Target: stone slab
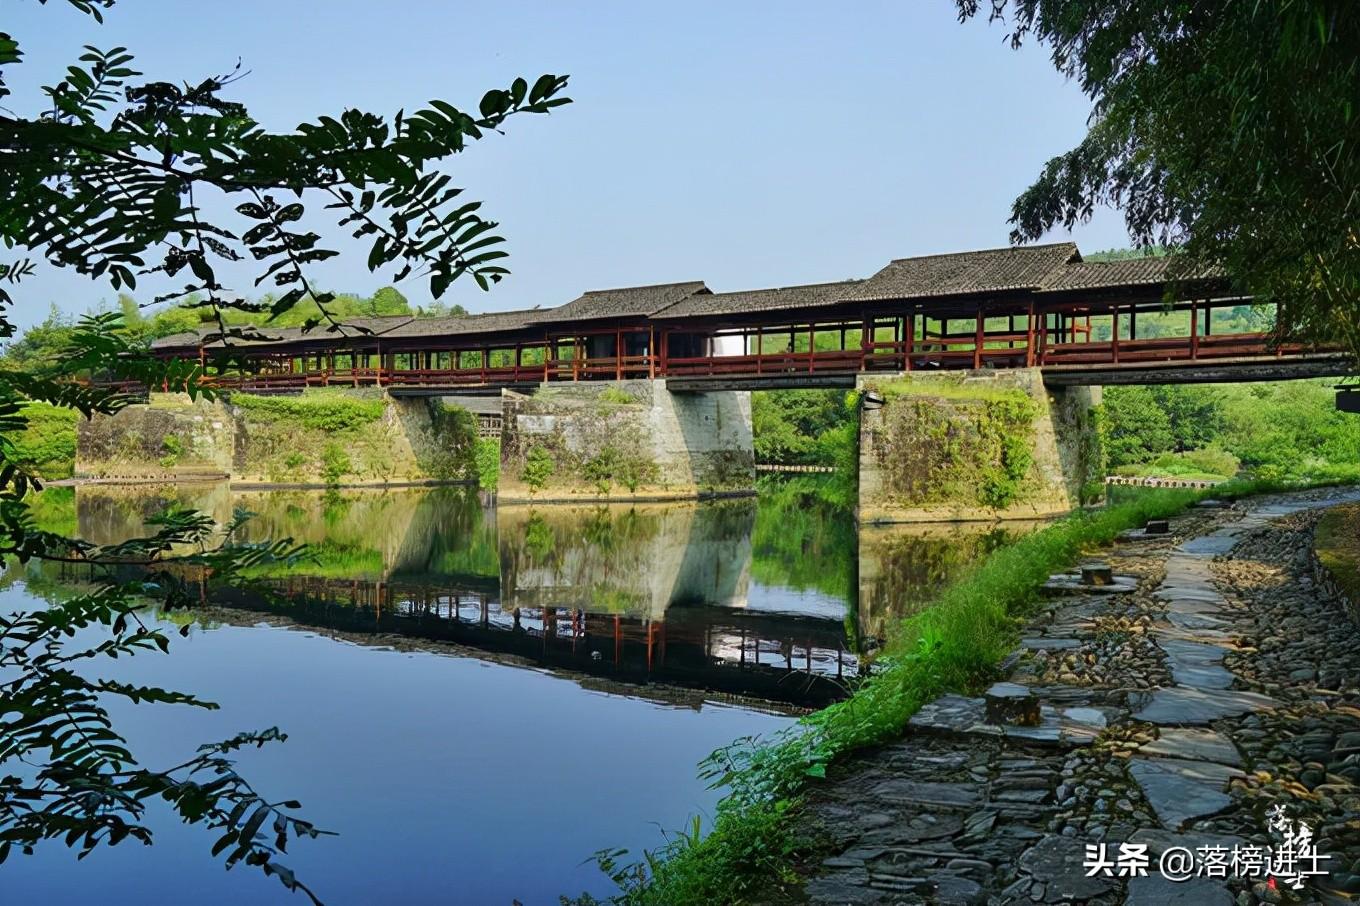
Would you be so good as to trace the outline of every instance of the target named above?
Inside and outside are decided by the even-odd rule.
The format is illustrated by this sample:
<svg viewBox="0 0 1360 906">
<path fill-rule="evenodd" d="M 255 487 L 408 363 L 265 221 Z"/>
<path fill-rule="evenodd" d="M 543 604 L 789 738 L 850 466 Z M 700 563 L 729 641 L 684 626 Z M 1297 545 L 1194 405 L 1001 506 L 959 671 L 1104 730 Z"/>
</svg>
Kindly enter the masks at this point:
<svg viewBox="0 0 1360 906">
<path fill-rule="evenodd" d="M 1233 896 L 1222 881 L 1208 878 L 1191 878 L 1177 883 L 1157 873 L 1154 869 L 1151 874 L 1131 879 L 1128 883 L 1124 902 L 1125 906 L 1231 906 L 1235 901 Z"/>
<path fill-rule="evenodd" d="M 1182 544 L 1179 551 L 1183 553 L 1210 557 L 1224 555 L 1230 552 L 1238 542 L 1237 531 L 1220 530 L 1219 531 L 1191 539 Z"/>
<path fill-rule="evenodd" d="M 1028 650 L 1068 650 L 1079 648 L 1082 644 L 1081 640 L 1072 638 L 1029 638 L 1021 640 L 1021 647 Z"/>
<path fill-rule="evenodd" d="M 1235 679 L 1234 675 L 1221 665 L 1225 652 L 1221 647 L 1189 640 L 1168 638 L 1160 640 L 1159 644 L 1166 655 L 1167 665 L 1175 682 L 1179 685 L 1203 689 L 1225 690 L 1231 687 Z"/>
<path fill-rule="evenodd" d="M 1076 839 L 1054 836 L 1041 841 L 1024 853 L 1019 860 L 1020 867 L 1033 878 L 1046 884 L 1045 898 L 1049 903 L 1065 900 L 1083 902 L 1103 894 L 1114 888 L 1115 880 L 1098 875 L 1088 877 L 1083 863 L 1085 856 L 1085 845 Z"/>
<path fill-rule="evenodd" d="M 1136 756 L 1129 760 L 1128 770 L 1163 825 L 1172 830 L 1180 830 L 1190 821 L 1220 813 L 1232 804 L 1232 799 L 1225 791 L 1228 782 L 1235 777 L 1243 776 L 1241 770 L 1209 762 Z"/>
<path fill-rule="evenodd" d="M 1121 594 L 1136 590 L 1138 582 L 1135 577 L 1119 575 L 1113 577 L 1109 585 L 1093 585 L 1082 583 L 1080 573 L 1053 574 L 1043 586 L 1043 590 L 1051 594 L 1094 594 L 1098 595 Z"/>
<path fill-rule="evenodd" d="M 1230 851 L 1233 847 L 1244 843 L 1243 838 L 1234 835 L 1203 833 L 1194 831 L 1178 833 L 1159 828 L 1140 828 L 1129 837 L 1129 842 L 1148 845 L 1148 854 L 1154 860 L 1159 859 L 1163 852 L 1172 847 L 1184 848 L 1193 851 L 1202 846 L 1220 846 Z"/>
<path fill-rule="evenodd" d="M 1137 719 L 1161 725 L 1182 726 L 1204 725 L 1220 718 L 1239 715 L 1244 713 L 1275 708 L 1279 705 L 1274 699 L 1255 693 L 1237 690 L 1199 689 L 1181 686 L 1174 686 L 1154 691 L 1147 702 L 1132 715 Z"/>
<path fill-rule="evenodd" d="M 1241 756 L 1228 738 L 1213 730 L 1193 728 L 1168 728 L 1160 730 L 1159 738 L 1140 747 L 1139 751 L 1144 754 L 1170 757 L 1186 760 L 1210 762 L 1237 767 L 1241 766 Z"/>
<path fill-rule="evenodd" d="M 1040 721 L 1037 726 L 999 725 L 986 720 L 984 699 L 949 694 L 941 697 L 921 708 L 909 721 L 908 728 L 918 732 L 949 736 L 1005 737 L 1044 746 L 1066 748 L 1089 745 L 1108 724 L 1108 716 L 1102 709 L 1077 705 L 1067 706 L 1040 704 Z"/>
</svg>

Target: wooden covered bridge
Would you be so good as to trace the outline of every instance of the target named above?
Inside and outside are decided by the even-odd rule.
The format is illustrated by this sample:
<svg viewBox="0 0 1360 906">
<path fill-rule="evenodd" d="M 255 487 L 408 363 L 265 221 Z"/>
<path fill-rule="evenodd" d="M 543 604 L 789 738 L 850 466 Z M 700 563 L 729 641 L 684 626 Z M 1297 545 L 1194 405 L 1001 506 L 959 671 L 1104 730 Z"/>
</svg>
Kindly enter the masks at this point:
<svg viewBox="0 0 1360 906">
<path fill-rule="evenodd" d="M 1270 343 L 1269 314 L 1245 321 L 1237 315 L 1254 307 L 1218 272 L 1175 274 L 1165 257 L 1086 263 L 1072 242 L 897 259 L 867 279 L 716 294 L 699 281 L 593 291 L 558 307 L 439 318 L 387 317 L 356 321 L 338 329 L 263 329 L 261 338 L 224 342 L 213 328 L 164 338 L 152 344 L 157 356 L 199 359 L 219 386 L 282 393 L 316 386 L 382 386 L 397 395 L 433 395 L 531 387 L 544 382 L 665 378 L 672 390 L 715 390 L 852 385 L 863 372 L 1039 367 L 1050 384 L 1097 384 L 1251 380 L 1337 375 L 1349 372 L 1350 361 L 1336 350 Z"/>
</svg>

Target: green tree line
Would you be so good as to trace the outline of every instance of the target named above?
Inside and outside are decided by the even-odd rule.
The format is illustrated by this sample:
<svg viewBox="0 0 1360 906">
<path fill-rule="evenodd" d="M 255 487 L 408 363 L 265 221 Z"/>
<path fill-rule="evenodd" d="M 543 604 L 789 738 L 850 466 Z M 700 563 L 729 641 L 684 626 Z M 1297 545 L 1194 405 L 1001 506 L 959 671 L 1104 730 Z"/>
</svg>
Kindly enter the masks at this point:
<svg viewBox="0 0 1360 906">
<path fill-rule="evenodd" d="M 202 328 L 216 329 L 215 314 L 194 296 L 179 304 L 148 308 L 141 305 L 128 293 L 120 293 L 113 309 L 121 315 L 122 333 L 132 346 L 144 346 L 157 339 Z M 4 346 L 0 356 L 0 365 L 20 370 L 32 369 L 55 361 L 55 356 L 69 347 L 80 319 L 53 304 L 47 317 Z M 340 321 L 384 316 L 439 317 L 446 316 L 465 316 L 469 313 L 460 304 L 449 305 L 439 301 L 416 307 L 395 287 L 386 286 L 366 297 L 352 294 L 337 294 L 325 306 L 330 316 Z M 226 309 L 222 317 L 230 327 L 289 328 L 315 322 L 321 317 L 321 309 L 311 297 L 305 298 L 289 309 L 271 317 L 268 310 L 275 299 L 267 294 L 253 304 L 266 311 Z M 109 306 L 98 306 L 89 313 L 96 314 Z"/>
<path fill-rule="evenodd" d="M 1352 471 L 1360 475 L 1360 417 L 1336 410 L 1333 390 L 1328 381 L 1296 381 L 1252 384 L 1106 387 L 1100 411 L 1102 442 L 1109 466 L 1119 474 L 1159 474 L 1184 477 L 1231 477 L 1241 470 L 1262 478 L 1323 477 Z"/>
</svg>

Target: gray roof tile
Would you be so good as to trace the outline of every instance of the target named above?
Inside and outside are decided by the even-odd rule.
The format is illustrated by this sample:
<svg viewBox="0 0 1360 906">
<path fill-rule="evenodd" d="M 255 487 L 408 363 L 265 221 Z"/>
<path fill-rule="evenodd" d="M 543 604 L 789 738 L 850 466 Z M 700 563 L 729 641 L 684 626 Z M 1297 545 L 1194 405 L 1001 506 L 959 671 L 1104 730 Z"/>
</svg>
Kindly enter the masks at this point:
<svg viewBox="0 0 1360 906">
<path fill-rule="evenodd" d="M 1049 274 L 1071 262 L 1081 260 L 1075 243 L 1066 242 L 1044 245 L 1013 247 L 900 259 L 893 261 L 864 282 L 846 301 L 875 301 L 993 293 L 1001 291 L 1035 289 L 1043 285 Z"/>
<path fill-rule="evenodd" d="M 1225 277 L 1225 272 L 1218 268 L 1194 267 L 1168 256 L 1148 257 L 1098 262 L 1076 262 L 1050 273 L 1040 288 L 1041 292 L 1052 292 L 1155 285 L 1177 280 L 1199 280 Z"/>
<path fill-rule="evenodd" d="M 857 279 L 837 282 L 724 293 L 695 294 L 665 309 L 656 316 L 660 320 L 689 317 L 742 314 L 750 312 L 808 308 L 834 304 L 846 298 L 863 282 Z"/>
<path fill-rule="evenodd" d="M 709 294 L 708 290 L 702 281 L 685 282 L 589 291 L 567 304 L 545 311 L 540 321 L 545 322 L 594 320 L 612 318 L 653 316 L 672 305 L 697 294 Z"/>
</svg>

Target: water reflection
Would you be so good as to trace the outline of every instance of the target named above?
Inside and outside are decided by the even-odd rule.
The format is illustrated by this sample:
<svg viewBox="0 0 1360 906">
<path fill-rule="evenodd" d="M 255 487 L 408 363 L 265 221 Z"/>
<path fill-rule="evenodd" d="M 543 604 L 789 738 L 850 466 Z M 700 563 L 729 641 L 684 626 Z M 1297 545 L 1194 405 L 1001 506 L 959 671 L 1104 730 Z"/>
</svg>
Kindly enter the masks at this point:
<svg viewBox="0 0 1360 906">
<path fill-rule="evenodd" d="M 290 537 L 309 544 L 312 561 L 265 575 L 282 602 L 238 594 L 220 603 L 239 610 L 272 613 L 336 632 L 454 643 L 484 652 L 630 683 L 663 683 L 811 707 L 843 696 L 847 680 L 866 672 L 892 621 L 919 605 L 971 562 L 1027 526 L 900 526 L 857 530 L 850 515 L 794 491 L 748 500 L 693 504 L 497 508 L 474 492 L 452 488 L 379 491 L 233 491 L 222 485 L 152 489 L 78 488 L 73 501 L 79 534 L 100 544 L 137 534 L 145 518 L 170 504 L 198 508 L 224 524 L 239 507 L 257 514 L 248 527 L 249 538 Z"/>
</svg>

